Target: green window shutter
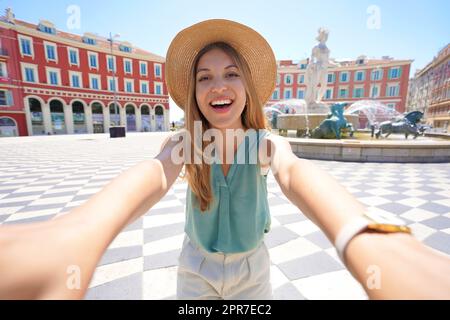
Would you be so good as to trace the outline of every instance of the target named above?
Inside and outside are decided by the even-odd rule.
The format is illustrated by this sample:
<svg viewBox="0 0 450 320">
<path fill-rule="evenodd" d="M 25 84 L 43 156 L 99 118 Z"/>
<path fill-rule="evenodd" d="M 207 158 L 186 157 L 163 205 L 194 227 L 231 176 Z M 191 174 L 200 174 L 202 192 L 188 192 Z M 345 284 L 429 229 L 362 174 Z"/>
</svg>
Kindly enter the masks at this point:
<svg viewBox="0 0 450 320">
<path fill-rule="evenodd" d="M 13 100 L 12 93 L 11 91 L 7 91 L 6 93 L 6 97 L 7 105 L 12 106 L 13 104 Z"/>
</svg>

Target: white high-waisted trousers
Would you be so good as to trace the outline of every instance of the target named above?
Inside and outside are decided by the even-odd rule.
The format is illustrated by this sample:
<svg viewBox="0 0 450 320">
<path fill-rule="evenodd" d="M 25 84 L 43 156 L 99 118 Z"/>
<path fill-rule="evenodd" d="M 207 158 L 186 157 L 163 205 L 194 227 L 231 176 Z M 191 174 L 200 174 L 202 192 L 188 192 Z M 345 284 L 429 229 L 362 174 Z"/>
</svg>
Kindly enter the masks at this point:
<svg viewBox="0 0 450 320">
<path fill-rule="evenodd" d="M 193 243 L 186 234 L 183 245 L 179 258 L 179 265 L 177 275 L 177 299 L 221 299 L 242 300 L 246 299 L 251 300 L 266 300 L 273 299 L 272 287 L 270 281 L 270 262 L 269 253 L 264 241 L 256 248 L 247 252 L 227 254 L 221 253 L 211 253 Z"/>
</svg>

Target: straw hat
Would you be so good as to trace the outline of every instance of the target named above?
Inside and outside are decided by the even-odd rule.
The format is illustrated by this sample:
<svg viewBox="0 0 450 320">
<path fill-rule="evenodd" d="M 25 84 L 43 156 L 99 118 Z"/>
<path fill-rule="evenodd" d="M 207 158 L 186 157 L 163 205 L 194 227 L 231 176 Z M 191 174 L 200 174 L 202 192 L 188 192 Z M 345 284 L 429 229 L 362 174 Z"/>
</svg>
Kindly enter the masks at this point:
<svg viewBox="0 0 450 320">
<path fill-rule="evenodd" d="M 268 101 L 274 90 L 276 85 L 276 76 L 277 72 L 275 56 L 268 42 L 256 31 L 242 24 L 233 21 L 222 19 L 211 19 L 193 25 L 179 32 L 172 41 L 166 55 L 166 64 L 165 73 L 166 81 L 169 93 L 177 105 L 184 110 L 187 103 L 188 89 L 188 83 L 190 79 L 190 69 L 198 53 L 207 45 L 216 42 L 224 42 L 228 44 L 240 53 L 249 66 L 254 84 L 260 101 L 263 105 Z"/>
</svg>

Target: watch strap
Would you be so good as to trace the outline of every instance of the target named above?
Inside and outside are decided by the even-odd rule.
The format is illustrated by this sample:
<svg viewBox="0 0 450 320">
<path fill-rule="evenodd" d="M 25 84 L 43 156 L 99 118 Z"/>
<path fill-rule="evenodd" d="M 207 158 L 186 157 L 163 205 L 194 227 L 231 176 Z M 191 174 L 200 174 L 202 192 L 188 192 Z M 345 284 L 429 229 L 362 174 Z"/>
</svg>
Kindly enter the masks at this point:
<svg viewBox="0 0 450 320">
<path fill-rule="evenodd" d="M 345 265 L 344 253 L 345 255 L 345 250 L 348 244 L 355 236 L 363 231 L 368 228 L 368 225 L 372 222 L 363 216 L 358 216 L 345 225 L 340 231 L 338 235 L 335 240 L 335 247 L 337 251 L 338 255 Z"/>
</svg>

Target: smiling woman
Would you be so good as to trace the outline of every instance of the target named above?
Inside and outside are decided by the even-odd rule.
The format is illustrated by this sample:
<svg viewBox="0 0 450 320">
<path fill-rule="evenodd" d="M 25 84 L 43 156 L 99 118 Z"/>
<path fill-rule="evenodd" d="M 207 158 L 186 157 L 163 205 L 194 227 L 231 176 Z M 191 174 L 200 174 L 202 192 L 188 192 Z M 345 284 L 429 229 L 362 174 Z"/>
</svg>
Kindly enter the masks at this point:
<svg viewBox="0 0 450 320">
<path fill-rule="evenodd" d="M 205 68 L 201 68 L 202 63 L 208 63 L 208 57 L 210 60 L 212 56 L 217 59 L 222 55 L 223 60 L 214 61 L 218 64 L 219 73 L 217 77 L 221 78 L 223 73 L 225 73 L 223 77 L 227 80 L 240 77 L 239 73 L 239 69 L 235 64 L 231 64 L 222 69 L 224 70 L 220 72 L 221 65 L 223 62 L 227 63 L 231 58 L 218 48 L 205 54 L 199 62 L 199 66 L 197 70 L 197 93 L 201 92 L 202 87 L 207 87 L 205 83 L 213 81 L 216 81 L 214 76 L 212 75 L 213 71 L 209 69 Z M 229 108 L 234 101 L 234 99 L 228 96 L 224 95 L 222 96 L 217 96 L 208 104 L 212 107 L 216 109 L 221 110 L 225 109 L 227 112 Z M 243 89 L 243 85 L 240 80 L 238 84 L 241 90 Z M 218 56 L 213 54 L 215 54 L 214 50 L 219 50 Z M 220 91 L 220 87 L 216 92 L 219 93 Z M 214 84 L 217 85 L 217 82 Z M 215 64 L 213 61 L 213 65 Z M 198 102 L 198 96 L 197 99 Z"/>
<path fill-rule="evenodd" d="M 46 222 L 20 226 L 0 226 L 0 298 L 83 298 L 96 266 L 108 246 L 121 230 L 145 213 L 167 193 L 185 165 L 187 179 L 185 236 L 177 270 L 177 297 L 184 299 L 273 299 L 269 251 L 264 240 L 271 227 L 265 166 L 270 168 L 283 193 L 298 209 L 318 226 L 335 246 L 342 261 L 364 288 L 370 298 L 450 298 L 450 258 L 428 248 L 411 236 L 408 228 L 366 213 L 366 208 L 332 177 L 310 161 L 297 158 L 286 139 L 270 133 L 261 108 L 275 89 L 276 63 L 271 48 L 261 35 L 251 28 L 229 20 L 215 19 L 202 22 L 181 31 L 170 44 L 166 60 L 167 86 L 174 100 L 186 110 L 186 130 L 196 141 L 195 125 L 199 123 L 202 129 L 214 129 L 224 133 L 216 141 L 202 140 L 198 147 L 193 141 L 189 146 L 193 156 L 202 155 L 211 144 L 218 144 L 217 154 L 235 154 L 234 161 L 243 154 L 244 163 L 175 162 L 173 155 L 179 136 L 187 132 L 178 132 L 164 142 L 158 155 L 125 171 L 90 199 L 67 214 Z M 75 270 L 82 276 L 76 289 L 68 285 L 68 271 Z M 227 143 L 226 130 L 245 132 L 236 144 Z M 373 277 L 371 270 L 379 270 L 378 280 L 370 281 Z M 217 105 L 226 105 L 224 112 L 218 112 Z M 263 145 L 267 145 L 268 163 L 264 155 Z M 251 151 L 258 156 L 255 162 L 250 160 Z"/>
<path fill-rule="evenodd" d="M 199 53 L 197 62 L 195 96 L 198 107 L 201 112 L 209 123 L 210 126 L 216 128 L 243 128 L 241 115 L 246 105 L 246 92 L 244 82 L 240 75 L 243 71 L 244 67 L 239 68 L 233 60 L 238 60 L 239 58 L 236 52 L 230 47 L 225 44 L 218 43 L 207 46 Z M 234 112 L 229 112 L 232 108 Z M 249 75 L 244 75 L 244 78 Z"/>
<path fill-rule="evenodd" d="M 260 93 L 255 89 L 251 71 L 246 60 L 229 44 L 222 42 L 214 42 L 204 46 L 195 58 L 189 73 L 191 74 L 190 85 L 186 93 L 188 97 L 186 104 L 186 128 L 191 136 L 195 137 L 194 123 L 201 120 L 204 130 L 214 128 L 222 131 L 222 136 L 226 137 L 226 130 L 266 129 L 268 126 L 267 121 L 262 111 L 262 103 L 259 97 Z M 205 211 L 213 197 L 209 181 L 211 167 L 206 164 L 186 164 L 186 175 L 192 189 L 199 200 L 201 209 Z M 199 151 L 203 154 L 209 143 L 205 142 L 199 149 L 192 145 L 192 155 Z M 228 173 L 230 165 L 225 163 L 222 167 L 224 174 Z M 218 151 L 224 154 L 227 147 L 225 140 L 222 144 L 223 149 Z M 269 75 L 274 76 L 277 69 L 273 68 Z M 233 151 L 237 151 L 237 145 Z"/>
</svg>

